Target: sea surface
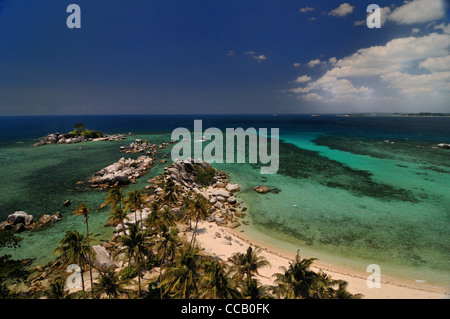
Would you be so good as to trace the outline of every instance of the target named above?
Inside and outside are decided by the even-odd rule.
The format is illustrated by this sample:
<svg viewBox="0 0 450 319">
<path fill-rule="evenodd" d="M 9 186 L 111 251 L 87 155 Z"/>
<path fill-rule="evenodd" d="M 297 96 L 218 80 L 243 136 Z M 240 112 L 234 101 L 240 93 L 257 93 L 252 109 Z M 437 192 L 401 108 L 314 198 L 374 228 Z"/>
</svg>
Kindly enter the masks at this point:
<svg viewBox="0 0 450 319">
<path fill-rule="evenodd" d="M 0 255 L 7 253 L 17 259 L 34 258 L 33 266 L 54 260 L 53 252 L 67 229 L 85 232 L 82 218 L 72 216 L 72 211 L 78 203 L 85 202 L 91 209 L 90 228 L 99 244 L 112 236 L 112 227 L 105 227 L 109 210 L 97 210 L 107 195 L 106 191 L 92 190 L 86 181 L 97 171 L 124 157 L 136 157 L 141 154 L 121 154 L 118 147 L 139 138 L 146 139 L 155 144 L 171 140 L 172 130 L 181 126 L 193 131 L 194 119 L 203 119 L 203 128 L 275 128 L 280 129 L 279 166 L 278 174 L 260 175 L 260 163 L 214 163 L 213 166 L 228 173 L 232 182 L 240 184 L 239 198 L 247 208 L 245 220 L 250 223 L 241 227 L 245 234 L 295 253 L 298 249 L 303 257 L 318 257 L 320 262 L 335 264 L 364 272 L 369 264 L 378 264 L 384 274 L 444 287 L 450 287 L 450 151 L 432 147 L 439 143 L 450 143 L 450 117 L 341 117 L 334 115 L 201 115 L 177 116 L 151 115 L 139 116 L 128 116 L 4 117 L 0 117 L 0 166 L 2 170 L 0 188 L 0 222 L 16 211 L 24 211 L 38 218 L 43 215 L 61 212 L 64 219 L 41 231 L 28 231 L 18 234 L 23 239 L 18 249 L 0 249 Z M 90 129 L 100 130 L 107 134 L 132 132 L 127 141 L 109 142 L 94 142 L 66 145 L 31 146 L 42 136 L 55 132 L 67 133 L 76 122 L 82 122 Z M 126 187 L 125 192 L 146 186 L 148 178 L 162 173 L 165 166 L 171 164 L 169 155 L 169 163 L 156 165 L 135 184 Z M 253 186 L 266 185 L 273 191 L 264 195 L 254 192 Z M 158 160 L 171 151 L 169 147 L 157 154 Z M 69 208 L 63 205 L 65 199 L 73 203 Z"/>
</svg>

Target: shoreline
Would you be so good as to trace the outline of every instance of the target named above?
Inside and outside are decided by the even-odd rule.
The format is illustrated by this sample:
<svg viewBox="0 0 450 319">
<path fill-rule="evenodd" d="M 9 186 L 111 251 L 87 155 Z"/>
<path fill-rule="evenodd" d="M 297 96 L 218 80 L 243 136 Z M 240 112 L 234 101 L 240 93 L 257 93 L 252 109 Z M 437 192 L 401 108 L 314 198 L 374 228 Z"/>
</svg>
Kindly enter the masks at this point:
<svg viewBox="0 0 450 319">
<path fill-rule="evenodd" d="M 261 276 L 255 276 L 265 285 L 272 284 L 273 279 L 271 278 L 274 273 L 280 272 L 279 267 L 283 266 L 287 267 L 294 258 L 295 254 L 290 254 L 278 247 L 274 247 L 267 243 L 247 237 L 239 228 L 233 229 L 226 227 L 219 226 L 214 223 L 204 221 L 199 224 L 198 234 L 196 238 L 200 246 L 205 252 L 226 260 L 234 253 L 239 252 L 244 253 L 249 245 L 261 249 L 261 255 L 265 257 L 270 263 L 272 267 L 261 269 L 260 272 Z M 317 271 L 321 270 L 330 275 L 334 279 L 340 279 L 348 282 L 348 291 L 354 294 L 358 293 L 363 294 L 363 299 L 443 299 L 448 298 L 448 293 L 445 288 L 441 287 L 427 286 L 425 288 L 423 283 L 411 283 L 404 279 L 381 275 L 381 288 L 369 288 L 366 283 L 369 273 L 363 273 L 350 269 L 330 264 L 322 263 L 317 261 L 311 266 L 312 270 Z M 231 245 L 222 243 L 224 236 L 232 237 Z M 222 238 L 215 237 L 215 233 L 220 233 Z"/>
<path fill-rule="evenodd" d="M 232 228 L 212 222 L 202 221 L 199 224 L 198 234 L 196 238 L 198 243 L 209 254 L 213 254 L 226 261 L 233 254 L 237 252 L 244 253 L 249 245 L 260 248 L 262 254 L 270 263 L 272 267 L 262 269 L 260 272 L 262 276 L 257 276 L 261 283 L 267 285 L 272 284 L 272 278 L 273 273 L 280 272 L 279 267 L 288 265 L 295 257 L 295 252 L 291 252 L 281 246 L 259 239 L 253 237 L 251 233 L 243 232 L 242 225 L 236 228 Z M 349 268 L 337 266 L 330 263 L 324 263 L 315 261 L 311 268 L 314 271 L 322 270 L 334 279 L 338 279 L 345 280 L 349 285 L 347 290 L 353 294 L 363 294 L 363 299 L 441 299 L 449 297 L 448 288 L 438 287 L 433 287 L 428 283 L 414 282 L 410 280 L 381 275 L 381 288 L 368 288 L 366 282 L 369 273 L 359 272 Z M 232 236 L 231 245 L 223 243 L 225 236 Z M 196 190 L 205 195 L 209 194 L 209 187 L 204 189 Z M 240 198 L 238 189 L 237 193 L 229 192 L 230 197 L 233 196 Z M 221 233 L 221 238 L 214 238 L 217 232 Z M 228 176 L 227 185 L 233 182 Z M 242 222 L 241 218 L 232 220 Z M 218 186 L 218 188 L 225 188 L 225 186 Z M 241 208 L 235 207 L 238 212 Z"/>
</svg>

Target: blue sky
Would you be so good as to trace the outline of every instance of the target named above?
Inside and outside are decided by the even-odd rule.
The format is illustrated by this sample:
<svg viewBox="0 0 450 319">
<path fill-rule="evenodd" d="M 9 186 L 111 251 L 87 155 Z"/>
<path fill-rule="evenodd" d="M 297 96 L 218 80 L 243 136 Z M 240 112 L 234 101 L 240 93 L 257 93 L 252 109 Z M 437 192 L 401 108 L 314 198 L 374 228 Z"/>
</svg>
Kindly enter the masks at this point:
<svg viewBox="0 0 450 319">
<path fill-rule="evenodd" d="M 251 0 L 94 0 L 0 0 L 0 115 L 99 114 L 266 113 L 414 112 L 450 112 L 450 32 L 448 3 L 443 0 L 384 1 L 370 0 L 337 1 Z M 383 23 L 381 29 L 369 29 L 366 25 L 366 7 L 374 2 L 382 8 Z M 67 7 L 72 2 L 81 7 L 81 29 L 70 29 L 66 27 Z"/>
</svg>

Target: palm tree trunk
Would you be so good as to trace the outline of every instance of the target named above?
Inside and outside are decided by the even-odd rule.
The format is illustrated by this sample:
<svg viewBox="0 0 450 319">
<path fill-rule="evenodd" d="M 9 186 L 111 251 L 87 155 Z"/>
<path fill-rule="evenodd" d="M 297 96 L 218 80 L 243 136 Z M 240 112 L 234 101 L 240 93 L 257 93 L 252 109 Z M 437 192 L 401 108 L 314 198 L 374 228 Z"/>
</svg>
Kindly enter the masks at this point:
<svg viewBox="0 0 450 319">
<path fill-rule="evenodd" d="M 160 299 L 164 298 L 163 297 L 162 288 L 161 281 L 162 283 L 162 270 L 163 264 L 165 257 L 166 253 L 166 249 L 164 249 L 164 252 L 162 258 L 161 257 L 160 270 L 159 280 L 160 288 Z"/>
<path fill-rule="evenodd" d="M 92 273 L 91 258 L 93 258 L 93 256 L 90 256 L 90 258 L 88 258 L 89 267 L 90 277 L 91 287 L 91 291 L 94 291 L 92 290 L 93 286 L 93 278 Z M 88 222 L 86 218 L 86 225 L 87 233 L 87 237 L 86 237 L 87 239 L 89 235 Z"/>
<path fill-rule="evenodd" d="M 80 265 L 81 275 L 81 280 L 82 286 L 82 290 L 85 291 L 85 288 L 83 274 L 83 270 Z"/>
<path fill-rule="evenodd" d="M 121 221 L 123 232 L 124 230 L 124 235 L 126 236 L 127 235 L 124 222 L 124 219 L 121 220 Z"/>
<path fill-rule="evenodd" d="M 141 286 L 141 273 L 140 266 L 138 266 L 138 293 L 140 297 L 142 295 Z"/>
<path fill-rule="evenodd" d="M 193 235 L 191 241 L 191 249 L 193 249 L 193 245 L 195 241 L 196 236 L 198 228 L 198 218 L 196 218 L 195 230 L 194 228 L 193 233 Z"/>
</svg>

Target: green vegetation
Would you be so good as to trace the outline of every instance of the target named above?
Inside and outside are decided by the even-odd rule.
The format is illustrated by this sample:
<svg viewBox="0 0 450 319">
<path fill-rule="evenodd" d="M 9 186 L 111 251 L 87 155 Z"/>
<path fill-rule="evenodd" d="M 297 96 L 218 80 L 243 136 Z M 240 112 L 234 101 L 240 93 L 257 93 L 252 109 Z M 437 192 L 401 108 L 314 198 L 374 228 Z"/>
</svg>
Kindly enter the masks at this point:
<svg viewBox="0 0 450 319">
<path fill-rule="evenodd" d="M 134 267 L 130 266 L 126 266 L 120 270 L 119 275 L 121 280 L 125 280 L 135 278 L 138 274 L 137 270 Z"/>
<path fill-rule="evenodd" d="M 81 275 L 81 291 L 68 294 L 64 289 L 64 284 L 69 274 L 64 272 L 51 282 L 46 290 L 30 296 L 35 297 L 45 296 L 52 299 L 69 298 L 126 298 L 181 299 L 203 298 L 208 299 L 261 299 L 265 298 L 296 299 L 339 299 L 360 298 L 360 295 L 352 295 L 347 290 L 347 282 L 339 280 L 333 280 L 323 272 L 315 273 L 309 268 L 315 259 L 301 259 L 298 255 L 294 261 L 280 273 L 275 274 L 274 286 L 264 286 L 255 278 L 261 269 L 270 266 L 269 262 L 260 254 L 260 250 L 250 246 L 245 253 L 236 253 L 227 260 L 221 260 L 214 256 L 209 255 L 199 248 L 196 241 L 197 227 L 200 220 L 206 219 L 211 204 L 200 194 L 185 193 L 169 178 L 162 184 L 163 193 L 159 198 L 139 189 L 124 196 L 120 188 L 110 189 L 104 203 L 111 207 L 111 220 L 117 225 L 121 224 L 125 231 L 115 239 L 116 245 L 111 255 L 122 260 L 122 268 L 117 271 L 100 272 L 99 276 L 93 282 L 89 255 L 93 257 L 92 238 L 88 224 L 90 209 L 82 202 L 74 212 L 76 216 L 84 216 L 83 222 L 86 226 L 86 236 L 75 231 L 67 230 L 55 252 L 58 265 L 63 269 L 72 263 L 78 265 L 83 272 L 91 271 L 91 289 L 86 289 L 83 277 Z M 3 282 L 4 277 L 14 274 L 1 264 L 0 298 L 13 298 L 14 296 Z M 141 220 L 136 223 L 126 223 L 127 214 L 133 213 L 135 218 L 138 211 L 142 212 L 142 208 L 149 208 L 151 212 L 145 220 Z M 1 232 L 1 245 L 18 245 L 17 240 L 10 234 Z M 129 287 L 136 286 L 136 291 L 124 288 L 125 284 Z M 10 263 L 20 273 L 21 268 L 16 264 Z M 178 227 L 183 227 L 185 231 L 180 231 Z"/>
<path fill-rule="evenodd" d="M 210 185 L 214 183 L 215 170 L 214 168 L 210 166 L 205 169 L 201 168 L 198 166 L 196 166 L 196 175 L 194 179 L 195 182 L 203 186 L 207 186 Z"/>
<path fill-rule="evenodd" d="M 103 133 L 100 131 L 88 130 L 84 124 L 82 123 L 76 123 L 73 127 L 74 130 L 64 135 L 65 138 L 71 138 L 79 136 L 82 136 L 86 138 L 96 138 L 103 137 Z"/>
<path fill-rule="evenodd" d="M 15 294 L 8 289 L 7 284 L 7 280 L 22 280 L 26 278 L 28 274 L 24 264 L 21 260 L 17 260 L 11 259 L 11 255 L 4 255 L 0 257 L 0 299 L 14 298 Z M 0 230 L 0 248 L 5 247 L 15 248 L 19 247 L 20 239 L 15 236 L 13 231 Z"/>
</svg>

